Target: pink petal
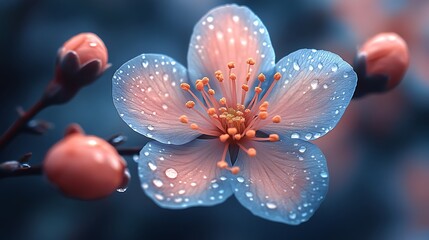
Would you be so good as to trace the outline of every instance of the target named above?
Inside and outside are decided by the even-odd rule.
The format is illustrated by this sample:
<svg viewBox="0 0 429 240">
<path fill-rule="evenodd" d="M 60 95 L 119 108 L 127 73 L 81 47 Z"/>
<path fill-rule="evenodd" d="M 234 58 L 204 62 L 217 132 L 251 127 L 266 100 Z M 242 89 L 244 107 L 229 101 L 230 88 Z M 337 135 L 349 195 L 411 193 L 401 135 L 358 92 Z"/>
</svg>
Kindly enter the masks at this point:
<svg viewBox="0 0 429 240">
<path fill-rule="evenodd" d="M 193 111 L 185 107 L 185 103 L 189 100 L 193 100 L 191 96 L 180 88 L 180 84 L 187 81 L 187 73 L 185 68 L 171 58 L 166 56 L 153 54 L 144 54 L 134 58 L 123 65 L 118 69 L 113 77 L 113 97 L 115 106 L 123 120 L 134 130 L 148 137 L 164 143 L 173 144 L 182 144 L 190 141 L 196 138 L 200 134 L 196 131 L 190 129 L 189 125 L 181 123 L 178 118 L 182 115 L 187 115 L 190 122 L 198 124 L 201 128 L 208 129 L 214 129 L 214 127 L 204 120 Z"/>
<path fill-rule="evenodd" d="M 281 73 L 282 77 L 267 98 L 269 104 L 268 111 L 271 116 L 279 115 L 281 118 L 281 122 L 276 124 L 272 123 L 270 118 L 261 122 L 257 129 L 269 133 L 275 133 L 293 138 L 298 138 L 306 140 L 316 139 L 325 134 L 333 128 L 340 119 L 348 105 L 354 93 L 357 81 L 357 77 L 351 66 L 337 55 L 326 51 L 320 50 L 301 49 L 288 55 L 277 63 L 277 71 Z"/>
<path fill-rule="evenodd" d="M 226 80 L 225 88 L 229 94 L 231 90 L 229 83 L 228 76 L 229 70 L 227 66 L 230 61 L 235 62 L 236 67 L 232 70 L 237 76 L 237 88 L 239 91 L 239 102 L 241 99 L 241 85 L 246 82 L 247 70 L 248 65 L 246 63 L 247 59 L 252 58 L 257 62 L 252 68 L 252 74 L 248 85 L 251 87 L 255 80 L 258 74 L 262 72 L 266 73 L 273 69 L 275 64 L 275 56 L 267 30 L 259 18 L 250 10 L 246 7 L 242 7 L 235 5 L 227 5 L 213 9 L 208 13 L 196 24 L 191 39 L 190 47 L 188 53 L 188 65 L 191 82 L 204 77 L 208 77 L 212 80 L 210 83 L 216 91 L 218 98 L 220 95 L 218 83 L 214 76 L 214 71 L 221 70 Z M 232 98 L 225 96 L 229 100 Z"/>
<path fill-rule="evenodd" d="M 237 159 L 235 166 L 239 166 L 241 170 L 238 175 L 232 178 L 232 187 L 238 200 L 255 215 L 274 221 L 295 225 L 308 220 L 319 206 L 325 195 L 328 189 L 328 172 L 325 159 L 321 151 L 314 145 L 308 142 L 297 139 L 288 139 L 278 142 L 249 142 L 256 149 L 257 153 L 255 157 L 249 157 L 246 153 L 240 152 Z"/>
<path fill-rule="evenodd" d="M 232 193 L 229 183 L 227 179 L 230 173 L 217 167 L 217 161 L 219 161 L 225 145 L 216 139 L 197 139 L 182 146 L 166 145 L 156 142 L 149 142 L 142 150 L 138 161 L 139 167 L 139 174 L 142 186 L 147 195 L 151 198 L 159 205 L 166 208 L 184 208 L 194 206 L 208 206 L 218 204 L 226 200 Z M 226 161 L 230 162 L 228 154 Z"/>
</svg>

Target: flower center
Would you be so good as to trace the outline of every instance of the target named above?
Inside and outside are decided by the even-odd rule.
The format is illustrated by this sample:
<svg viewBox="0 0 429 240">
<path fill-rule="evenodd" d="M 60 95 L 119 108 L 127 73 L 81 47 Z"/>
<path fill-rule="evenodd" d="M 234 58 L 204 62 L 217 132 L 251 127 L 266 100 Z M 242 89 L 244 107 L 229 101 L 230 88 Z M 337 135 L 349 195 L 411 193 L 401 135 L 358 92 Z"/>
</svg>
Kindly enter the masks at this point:
<svg viewBox="0 0 429 240">
<path fill-rule="evenodd" d="M 200 117 L 214 126 L 216 130 L 200 128 L 196 123 L 191 123 L 186 115 L 181 115 L 178 120 L 185 124 L 189 124 L 190 128 L 203 134 L 218 137 L 225 145 L 221 160 L 216 165 L 221 168 L 229 170 L 236 175 L 239 171 L 239 167 L 229 167 L 225 160 L 227 151 L 230 144 L 236 144 L 245 152 L 252 157 L 256 156 L 256 150 L 252 147 L 247 148 L 243 145 L 244 139 L 255 141 L 278 141 L 280 137 L 276 134 L 271 134 L 267 137 L 257 137 L 256 133 L 262 120 L 267 122 L 269 114 L 268 111 L 269 102 L 265 100 L 281 77 L 279 72 L 275 73 L 273 77 L 274 80 L 263 96 L 260 96 L 263 90 L 260 85 L 266 80 L 265 74 L 260 73 L 257 77 L 259 83 L 254 89 L 254 94 L 252 99 L 246 105 L 244 102 L 249 91 L 249 86 L 248 84 L 252 74 L 251 68 L 256 62 L 250 57 L 246 62 L 247 68 L 245 83 L 241 85 L 241 97 L 239 94 L 240 90 L 237 90 L 237 78 L 233 71 L 235 67 L 235 62 L 228 63 L 228 78 L 225 80 L 223 73 L 219 70 L 214 73 L 219 85 L 222 97 L 218 100 L 215 97 L 215 90 L 211 88 L 210 81 L 208 77 L 196 80 L 195 85 L 196 90 L 201 94 L 203 100 L 200 100 L 191 89 L 190 85 L 186 83 L 182 83 L 180 87 L 191 95 L 195 101 L 189 101 L 184 105 L 189 109 L 195 111 Z M 272 123 L 280 123 L 281 119 L 280 115 L 276 115 L 271 118 Z M 197 103 L 206 112 L 202 112 L 194 108 Z M 226 87 L 228 83 L 229 92 Z"/>
</svg>

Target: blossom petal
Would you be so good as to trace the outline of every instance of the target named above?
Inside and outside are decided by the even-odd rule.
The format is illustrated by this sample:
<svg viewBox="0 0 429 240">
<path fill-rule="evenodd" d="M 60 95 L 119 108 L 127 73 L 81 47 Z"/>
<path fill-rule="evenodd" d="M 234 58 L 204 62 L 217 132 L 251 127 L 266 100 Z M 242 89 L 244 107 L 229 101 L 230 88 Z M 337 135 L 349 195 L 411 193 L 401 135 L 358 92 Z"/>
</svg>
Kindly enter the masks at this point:
<svg viewBox="0 0 429 240">
<path fill-rule="evenodd" d="M 123 120 L 134 130 L 148 137 L 164 143 L 173 144 L 182 144 L 191 141 L 197 137 L 199 133 L 190 129 L 188 125 L 180 123 L 179 118 L 182 115 L 187 115 L 190 121 L 197 124 L 205 129 L 214 129 L 211 125 L 199 116 L 193 111 L 186 108 L 185 105 L 186 101 L 192 100 L 191 96 L 180 88 L 180 84 L 187 81 L 187 73 L 185 68 L 171 58 L 166 56 L 154 54 L 143 54 L 132 59 L 120 67 L 115 73 L 113 77 L 113 96 L 114 104 Z"/>
<path fill-rule="evenodd" d="M 286 135 L 293 138 L 298 138 L 306 140 L 310 140 L 315 139 L 325 134 L 333 128 L 341 118 L 353 95 L 357 81 L 357 77 L 351 66 L 337 55 L 326 51 L 303 49 L 292 53 L 279 61 L 276 67 L 278 72 L 283 75 L 267 99 L 270 104 L 268 111 L 272 116 L 279 115 L 282 119 L 280 123 L 272 125 L 271 121 L 262 121 L 259 129 L 268 133 L 276 133 Z"/>
<path fill-rule="evenodd" d="M 227 80 L 229 70 L 227 66 L 230 61 L 235 62 L 235 67 L 233 70 L 237 77 L 238 100 L 241 101 L 241 85 L 246 82 L 247 70 L 248 65 L 246 63 L 247 59 L 252 58 L 257 62 L 252 68 L 252 74 L 248 85 L 251 87 L 256 79 L 257 75 L 261 72 L 268 73 L 274 70 L 275 62 L 275 54 L 273 50 L 268 32 L 262 22 L 251 10 L 246 7 L 234 5 L 226 5 L 214 9 L 205 15 L 196 25 L 193 32 L 188 53 L 188 64 L 190 79 L 193 80 L 200 79 L 205 76 L 214 79 L 214 71 L 221 70 Z M 231 87 L 228 81 L 224 81 L 225 88 L 228 93 L 227 100 L 230 100 L 230 95 Z M 216 91 L 218 97 L 219 89 L 218 80 L 209 82 Z M 248 93 L 247 97 L 251 97 Z"/>
<path fill-rule="evenodd" d="M 314 144 L 298 139 L 289 139 L 276 142 L 251 142 L 257 153 L 255 157 L 250 157 L 244 152 L 239 153 L 235 166 L 239 166 L 241 170 L 238 175 L 232 178 L 232 187 L 235 191 L 235 195 L 241 204 L 250 210 L 253 214 L 269 220 L 296 225 L 308 220 L 319 206 L 328 189 L 328 172 L 325 159 L 322 153 Z"/>
<path fill-rule="evenodd" d="M 230 173 L 217 167 L 217 161 L 219 161 L 225 145 L 216 139 L 197 139 L 182 146 L 166 145 L 154 141 L 147 143 L 140 153 L 140 157 L 138 161 L 139 167 L 139 174 L 142 186 L 146 194 L 162 207 L 169 208 L 184 208 L 194 206 L 208 206 L 218 204 L 226 200 L 232 193 L 227 179 Z M 230 161 L 228 155 L 226 161 Z"/>
</svg>

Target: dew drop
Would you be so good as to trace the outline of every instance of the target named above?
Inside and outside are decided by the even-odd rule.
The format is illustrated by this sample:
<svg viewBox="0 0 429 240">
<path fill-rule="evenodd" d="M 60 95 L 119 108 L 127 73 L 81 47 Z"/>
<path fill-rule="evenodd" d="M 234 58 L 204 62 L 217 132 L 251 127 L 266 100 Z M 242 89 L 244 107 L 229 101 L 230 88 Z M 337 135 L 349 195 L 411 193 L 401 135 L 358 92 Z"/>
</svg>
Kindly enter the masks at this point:
<svg viewBox="0 0 429 240">
<path fill-rule="evenodd" d="M 245 195 L 250 198 L 254 196 L 253 195 L 251 192 L 246 192 Z"/>
<path fill-rule="evenodd" d="M 291 136 L 292 139 L 296 139 L 300 138 L 300 135 L 298 133 L 295 133 L 291 134 Z"/>
<path fill-rule="evenodd" d="M 323 86 L 324 89 L 327 89 L 328 87 L 327 83 L 326 85 L 325 83 Z"/>
<path fill-rule="evenodd" d="M 293 61 L 293 66 L 294 70 L 298 71 L 299 69 L 300 71 L 300 67 L 296 61 L 294 63 Z"/>
<path fill-rule="evenodd" d="M 133 155 L 132 158 L 136 163 L 139 159 L 139 155 Z"/>
<path fill-rule="evenodd" d="M 348 73 L 344 73 L 343 76 L 344 78 L 348 78 Z"/>
<path fill-rule="evenodd" d="M 242 177 L 238 177 L 236 178 L 238 182 L 243 183 L 244 182 L 244 178 Z"/>
<path fill-rule="evenodd" d="M 194 187 L 197 185 L 195 182 L 192 182 L 190 185 Z"/>
<path fill-rule="evenodd" d="M 149 187 L 147 183 L 144 183 L 141 185 L 143 189 L 147 189 Z"/>
<path fill-rule="evenodd" d="M 311 133 L 307 133 L 305 136 L 306 139 L 309 140 L 312 138 L 312 134 Z"/>
<path fill-rule="evenodd" d="M 165 170 L 165 173 L 168 178 L 172 179 L 176 178 L 178 174 L 176 170 L 172 168 L 169 168 Z"/>
<path fill-rule="evenodd" d="M 328 176 L 329 175 L 325 172 L 321 172 L 320 175 L 322 178 L 327 178 Z"/>
<path fill-rule="evenodd" d="M 148 67 L 149 62 L 147 61 L 143 61 L 142 64 L 143 67 L 146 68 Z"/>
<path fill-rule="evenodd" d="M 157 187 L 162 187 L 163 186 L 163 182 L 162 181 L 158 179 L 154 179 L 153 182 L 153 184 Z"/>
<path fill-rule="evenodd" d="M 214 18 L 212 16 L 208 16 L 207 18 L 207 22 L 210 22 L 208 23 L 213 22 Z"/>
<path fill-rule="evenodd" d="M 323 64 L 322 63 L 318 63 L 318 67 L 317 65 L 318 69 L 322 69 L 323 68 Z"/>
<path fill-rule="evenodd" d="M 290 213 L 289 216 L 290 219 L 296 219 L 296 214 L 294 213 Z"/>
<path fill-rule="evenodd" d="M 186 191 L 182 189 L 178 191 L 178 194 L 183 195 Z"/>
<path fill-rule="evenodd" d="M 163 104 L 162 107 L 165 111 L 166 110 L 168 109 L 168 106 L 165 104 Z"/>
<path fill-rule="evenodd" d="M 215 183 L 213 183 L 212 186 L 214 188 L 218 188 L 219 186 L 219 184 Z"/>
<path fill-rule="evenodd" d="M 305 146 L 301 146 L 299 149 L 300 154 L 301 153 L 304 153 L 306 151 L 306 147 Z"/>
<path fill-rule="evenodd" d="M 312 81 L 311 84 L 310 83 L 312 89 L 314 90 L 318 88 L 319 84 L 319 80 L 316 79 Z"/>
<path fill-rule="evenodd" d="M 145 151 L 147 152 L 144 152 L 145 157 L 146 156 L 149 156 L 149 152 Z"/>
<path fill-rule="evenodd" d="M 156 199 L 161 201 L 164 200 L 164 196 L 163 196 L 160 194 L 156 194 L 154 195 Z"/>
<path fill-rule="evenodd" d="M 333 64 L 333 66 L 331 68 L 332 72 L 336 72 L 338 69 L 338 65 L 337 64 Z"/>
<path fill-rule="evenodd" d="M 272 209 L 276 209 L 277 207 L 277 205 L 273 203 L 266 203 L 267 208 Z"/>
<path fill-rule="evenodd" d="M 116 189 L 117 192 L 122 193 L 126 191 L 127 189 L 127 187 L 123 187 L 125 188 L 120 188 Z"/>
<path fill-rule="evenodd" d="M 166 81 L 168 81 L 169 77 L 169 75 L 168 74 L 164 74 L 163 76 L 163 80 Z"/>
<path fill-rule="evenodd" d="M 239 21 L 239 17 L 235 15 L 234 17 L 233 15 L 233 20 L 234 22 L 238 22 Z"/>
<path fill-rule="evenodd" d="M 154 171 L 157 169 L 157 166 L 154 164 L 150 162 L 149 161 L 148 165 L 151 170 Z"/>
<path fill-rule="evenodd" d="M 339 114 L 339 110 L 336 110 L 335 113 L 335 115 L 338 115 Z"/>
</svg>

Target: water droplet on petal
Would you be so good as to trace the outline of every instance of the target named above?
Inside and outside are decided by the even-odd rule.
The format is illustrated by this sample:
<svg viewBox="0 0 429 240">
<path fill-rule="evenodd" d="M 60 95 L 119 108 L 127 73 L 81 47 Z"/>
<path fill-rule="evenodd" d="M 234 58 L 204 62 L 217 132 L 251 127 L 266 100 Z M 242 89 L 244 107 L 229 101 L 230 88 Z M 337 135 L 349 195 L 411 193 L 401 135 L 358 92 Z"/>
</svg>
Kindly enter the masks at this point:
<svg viewBox="0 0 429 240">
<path fill-rule="evenodd" d="M 273 203 L 268 203 L 266 204 L 267 208 L 272 209 L 276 209 L 277 207 L 277 205 Z"/>
<path fill-rule="evenodd" d="M 165 173 L 167 177 L 172 179 L 176 178 L 178 174 L 176 170 L 172 168 L 167 168 L 169 169 L 166 169 Z"/>
<path fill-rule="evenodd" d="M 165 104 L 163 104 L 162 107 L 165 111 L 166 110 L 168 109 L 168 106 Z"/>
<path fill-rule="evenodd" d="M 296 61 L 294 63 L 293 61 L 293 66 L 294 70 L 298 71 L 299 69 L 300 71 L 300 67 Z"/>
<path fill-rule="evenodd" d="M 291 134 L 291 136 L 292 139 L 296 139 L 300 138 L 300 135 L 298 133 L 295 133 Z"/>
<path fill-rule="evenodd" d="M 163 186 L 163 182 L 162 181 L 158 179 L 154 179 L 153 182 L 153 184 L 157 187 L 162 187 Z"/>
<path fill-rule="evenodd" d="M 117 192 L 122 193 L 126 191 L 127 189 L 127 187 L 123 187 L 125 188 L 120 188 L 116 189 Z"/>
<path fill-rule="evenodd" d="M 139 159 L 139 155 L 133 155 L 132 158 L 136 163 Z"/>
<path fill-rule="evenodd" d="M 296 214 L 294 213 L 290 213 L 289 216 L 290 219 L 296 219 Z"/>
<path fill-rule="evenodd" d="M 338 65 L 337 64 L 333 64 L 333 66 L 331 68 L 332 72 L 336 72 L 338 69 Z"/>
<path fill-rule="evenodd" d="M 325 83 L 323 86 L 324 89 L 327 89 L 328 87 L 327 83 L 326 85 Z"/>
<path fill-rule="evenodd" d="M 324 172 L 321 172 L 320 175 L 322 178 L 327 178 L 328 177 L 328 173 Z"/>
<path fill-rule="evenodd" d="M 250 192 L 246 192 L 245 195 L 250 198 L 251 197 L 253 197 L 253 194 Z"/>
<path fill-rule="evenodd" d="M 299 149 L 300 154 L 301 153 L 304 153 L 306 151 L 306 147 L 305 146 L 301 146 Z"/>
<path fill-rule="evenodd" d="M 145 151 L 147 152 L 144 152 L 145 157 L 146 156 L 149 156 L 149 152 Z"/>
<path fill-rule="evenodd" d="M 157 166 L 154 164 L 150 162 L 149 161 L 148 165 L 151 170 L 154 171 L 157 169 Z"/>
<path fill-rule="evenodd" d="M 323 64 L 322 63 L 318 63 L 318 69 L 322 69 L 323 68 Z"/>
<path fill-rule="evenodd" d="M 154 130 L 154 126 L 150 125 L 149 126 L 148 124 L 147 129 L 151 131 Z"/>
<path fill-rule="evenodd" d="M 244 178 L 242 177 L 237 177 L 237 181 L 241 183 L 245 182 L 244 181 Z"/>
<path fill-rule="evenodd" d="M 311 88 L 314 90 L 318 88 L 319 84 L 319 80 L 316 79 L 312 81 L 311 84 Z"/>
</svg>

